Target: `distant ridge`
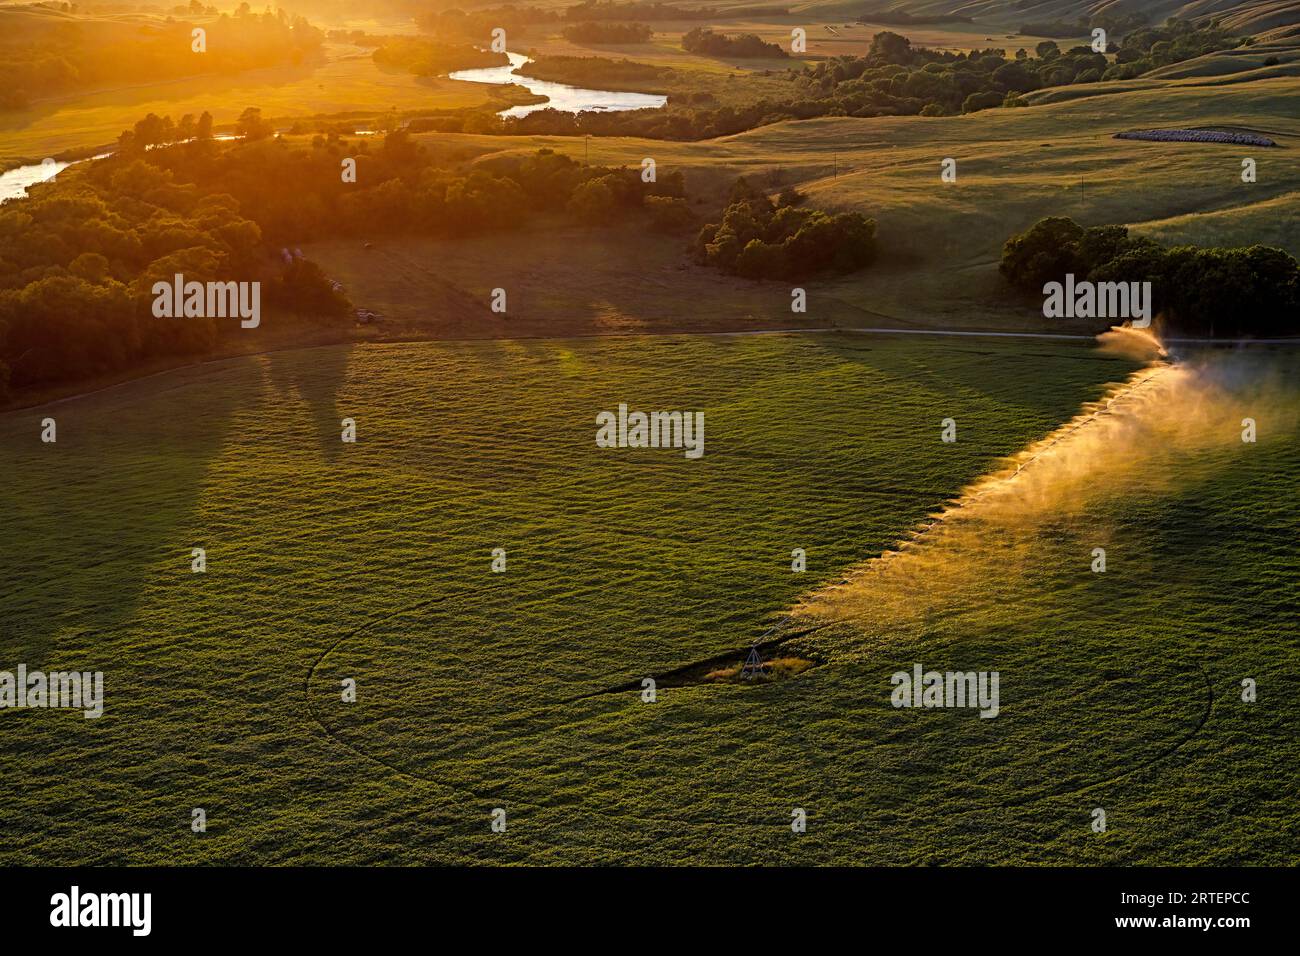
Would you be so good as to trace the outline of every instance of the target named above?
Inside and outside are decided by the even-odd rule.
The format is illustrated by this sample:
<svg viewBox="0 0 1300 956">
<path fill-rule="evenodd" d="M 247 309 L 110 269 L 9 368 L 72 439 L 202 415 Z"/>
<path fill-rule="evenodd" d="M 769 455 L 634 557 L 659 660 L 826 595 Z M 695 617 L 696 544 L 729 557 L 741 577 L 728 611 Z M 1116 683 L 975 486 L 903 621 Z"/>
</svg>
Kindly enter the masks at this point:
<svg viewBox="0 0 1300 956">
<path fill-rule="evenodd" d="M 1018 5 L 1012 0 L 865 0 L 860 4 L 834 4 L 838 9 L 851 10 L 869 21 L 871 11 L 902 12 L 918 16 L 955 15 L 972 18 L 978 23 L 1014 28 L 1024 23 L 1064 20 L 1068 22 L 1099 15 L 1143 14 L 1150 24 L 1159 24 L 1171 16 L 1187 19 L 1221 18 L 1225 27 L 1244 35 L 1254 35 L 1266 40 L 1300 36 L 1300 0 L 1046 0 Z"/>
</svg>

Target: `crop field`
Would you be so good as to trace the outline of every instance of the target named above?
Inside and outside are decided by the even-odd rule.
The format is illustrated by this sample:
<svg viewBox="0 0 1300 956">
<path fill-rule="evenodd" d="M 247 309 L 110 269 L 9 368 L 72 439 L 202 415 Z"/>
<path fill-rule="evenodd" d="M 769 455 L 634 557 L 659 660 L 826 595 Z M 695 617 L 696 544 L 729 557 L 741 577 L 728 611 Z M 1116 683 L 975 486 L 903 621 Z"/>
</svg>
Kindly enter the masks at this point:
<svg viewBox="0 0 1300 956">
<path fill-rule="evenodd" d="M 9 714 L 0 767 L 29 781 L 0 811 L 0 830 L 13 862 L 469 862 L 1251 862 L 1287 860 L 1296 841 L 1282 769 L 1298 755 L 1281 711 L 1232 704 L 1242 676 L 1281 694 L 1296 518 L 1286 503 L 1300 469 L 1295 442 L 1294 361 L 1270 357 L 1203 422 L 1215 429 L 1246 407 L 1268 424 L 1247 458 L 1220 435 L 1125 459 L 1105 508 L 1083 493 L 1066 526 L 1041 502 L 1014 548 L 995 526 L 928 580 L 923 568 L 864 594 L 858 575 L 831 601 L 808 597 L 883 552 L 973 481 L 1126 381 L 1139 364 L 1086 345 L 827 334 L 436 343 L 313 349 L 217 362 L 0 418 L 5 535 L 3 640 L 9 657 L 52 669 L 73 660 L 105 671 L 105 716 L 39 710 Z M 792 679 L 752 687 L 665 679 L 653 704 L 642 701 L 639 681 L 699 662 L 736 659 L 799 603 L 823 625 L 789 643 L 816 666 Z M 951 711 L 897 711 L 888 706 L 888 674 L 909 661 L 1002 670 L 1002 719 Z M 625 403 L 706 411 L 705 456 L 595 447 L 594 413 Z M 1100 535 L 1113 557 L 1109 575 L 1090 575 L 1088 550 Z M 1093 805 L 1112 807 L 1112 830 L 1100 840 L 1086 826 Z M 189 808 L 206 807 L 210 831 L 198 841 L 189 834 Z M 493 807 L 509 813 L 509 835 L 484 839 Z M 808 809 L 807 838 L 790 840 L 791 807 Z M 38 441 L 43 417 L 57 419 L 57 444 Z M 191 548 L 207 549 L 207 573 L 190 573 Z M 356 420 L 357 443 L 339 442 L 341 418 Z M 959 441 L 940 442 L 940 421 L 956 418 Z M 807 572 L 791 572 L 792 549 L 806 549 Z M 493 548 L 506 549 L 505 573 L 491 572 Z M 357 702 L 342 702 L 343 680 L 356 680 Z"/>
<path fill-rule="evenodd" d="M 807 878 L 843 883 L 876 922 L 1016 933 L 1267 925 L 1283 869 L 1299 865 L 1300 461 L 1300 0 L 474 0 L 310 0 L 295 8 L 13 0 L 0 15 L 0 778 L 1 897 L 10 925 L 198 936 L 205 919 L 295 935 L 416 926 L 508 899 L 482 881 L 544 879 L 605 917 L 680 911 L 655 882 L 751 923 L 769 898 L 854 913 Z M 508 903 L 517 918 L 550 898 L 513 885 Z M 358 918 L 315 920 L 321 899 L 346 899 Z M 430 900 L 426 875 L 443 866 L 462 878 Z"/>
</svg>

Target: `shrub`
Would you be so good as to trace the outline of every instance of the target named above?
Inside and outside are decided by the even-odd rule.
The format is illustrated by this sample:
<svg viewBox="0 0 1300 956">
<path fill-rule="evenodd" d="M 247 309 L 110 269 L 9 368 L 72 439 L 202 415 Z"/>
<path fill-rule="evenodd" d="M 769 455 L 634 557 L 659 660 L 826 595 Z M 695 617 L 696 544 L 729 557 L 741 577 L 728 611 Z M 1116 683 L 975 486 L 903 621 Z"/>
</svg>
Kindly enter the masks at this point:
<svg viewBox="0 0 1300 956">
<path fill-rule="evenodd" d="M 652 196 L 645 197 L 645 206 L 649 213 L 652 228 L 660 232 L 682 232 L 694 223 L 695 219 L 685 199 L 680 197 Z"/>
<path fill-rule="evenodd" d="M 819 210 L 800 209 L 787 200 L 795 197 L 783 195 L 779 208 L 741 177 L 732 189 L 732 198 L 720 224 L 705 225 L 693 245 L 697 262 L 750 278 L 800 279 L 825 271 L 848 273 L 862 268 L 874 258 L 876 223 L 857 212 L 832 214 Z"/>
<path fill-rule="evenodd" d="M 967 114 L 1002 105 L 1006 96 L 1001 92 L 992 90 L 969 94 L 962 104 L 962 112 Z"/>
</svg>

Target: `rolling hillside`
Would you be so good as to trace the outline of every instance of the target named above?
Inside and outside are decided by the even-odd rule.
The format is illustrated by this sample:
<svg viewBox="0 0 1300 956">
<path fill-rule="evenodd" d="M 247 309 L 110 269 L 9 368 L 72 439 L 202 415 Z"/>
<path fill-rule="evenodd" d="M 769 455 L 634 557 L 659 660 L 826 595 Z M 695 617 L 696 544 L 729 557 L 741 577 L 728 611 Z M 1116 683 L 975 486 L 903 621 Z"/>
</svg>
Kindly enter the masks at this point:
<svg viewBox="0 0 1300 956">
<path fill-rule="evenodd" d="M 713 212 L 738 174 L 761 184 L 797 185 L 818 206 L 862 212 L 878 220 L 880 261 L 858 275 L 814 280 L 807 324 L 939 326 L 1085 331 L 1084 327 L 1041 317 L 1041 304 L 1011 298 L 996 266 L 1005 240 L 1045 216 L 1065 215 L 1087 224 L 1122 223 L 1171 243 L 1247 245 L 1262 241 L 1300 255 L 1300 170 L 1290 156 L 1300 144 L 1294 77 L 1278 76 L 1239 83 L 1223 77 L 1152 81 L 1140 88 L 1040 105 L 950 117 L 827 118 L 776 124 L 699 144 L 593 137 L 589 147 L 592 163 L 633 166 L 644 156 L 655 157 L 661 170 L 681 169 L 704 217 Z M 682 240 L 652 236 L 610 237 L 571 237 L 547 255 L 525 256 L 527 236 L 501 240 L 511 250 L 493 274 L 524 293 L 512 322 L 532 334 L 549 322 L 596 315 L 606 329 L 663 329 L 688 318 L 713 329 L 744 315 L 747 328 L 790 323 L 789 302 L 779 284 L 721 280 L 713 271 L 683 264 Z M 1258 166 L 1258 182 L 1241 182 L 1241 147 L 1116 140 L 1118 131 L 1169 126 L 1245 127 L 1264 131 L 1281 147 L 1250 152 Z M 364 301 L 373 295 L 387 310 L 401 306 L 391 280 L 405 255 L 379 267 L 359 249 L 333 244 L 312 251 Z M 483 277 L 481 243 L 432 242 L 414 258 L 439 263 L 438 282 L 450 282 L 482 302 L 493 284 Z M 562 137 L 463 136 L 461 142 L 487 156 L 549 148 L 582 159 L 584 145 Z M 444 295 L 410 269 L 411 307 L 441 301 Z M 957 159 L 958 182 L 940 182 L 940 161 Z M 673 308 L 668 290 L 689 290 L 690 313 Z M 616 263 L 637 255 L 645 268 L 621 271 Z"/>
<path fill-rule="evenodd" d="M 873 0 L 859 3 L 813 4 L 793 9 L 822 10 L 902 12 L 918 16 L 953 14 L 974 18 L 977 22 L 1016 27 L 1025 23 L 1063 20 L 1071 21 L 1103 14 L 1144 14 L 1154 24 L 1173 16 L 1184 18 L 1221 18 L 1224 24 L 1236 31 L 1266 37 L 1293 35 L 1300 27 L 1300 0 Z"/>
</svg>

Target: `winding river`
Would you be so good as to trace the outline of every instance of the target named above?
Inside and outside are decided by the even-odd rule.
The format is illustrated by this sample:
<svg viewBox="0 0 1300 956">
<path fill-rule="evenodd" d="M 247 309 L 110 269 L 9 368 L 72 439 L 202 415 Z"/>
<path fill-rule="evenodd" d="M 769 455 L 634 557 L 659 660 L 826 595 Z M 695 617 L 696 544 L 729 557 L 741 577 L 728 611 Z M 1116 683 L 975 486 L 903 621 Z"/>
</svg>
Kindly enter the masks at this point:
<svg viewBox="0 0 1300 956">
<path fill-rule="evenodd" d="M 110 150 L 84 159 L 66 161 L 47 158 L 40 163 L 19 166 L 0 173 L 0 203 L 6 200 L 26 198 L 28 187 L 51 179 L 64 169 L 77 163 L 105 158 L 113 154 Z M 232 134 L 217 134 L 213 138 L 220 141 L 238 139 Z"/>
<path fill-rule="evenodd" d="M 608 112 L 664 107 L 668 99 L 664 95 L 584 89 L 516 74 L 512 70 L 531 61 L 524 55 L 507 52 L 510 64 L 505 66 L 457 71 L 447 74 L 451 80 L 502 85 L 519 85 L 533 93 L 548 97 L 548 102 L 510 107 L 497 114 L 502 117 L 521 117 L 538 110 L 550 108 L 567 112 L 599 111 Z"/>
<path fill-rule="evenodd" d="M 56 161 L 51 159 L 40 163 L 16 167 L 0 174 L 0 202 L 11 199 L 26 198 L 28 187 L 52 178 L 73 163 L 68 161 Z M 103 156 L 110 155 L 104 152 Z"/>
<path fill-rule="evenodd" d="M 505 66 L 457 71 L 448 74 L 451 80 L 499 85 L 519 85 L 535 94 L 546 96 L 548 100 L 542 103 L 513 106 L 497 113 L 502 117 L 521 117 L 538 110 L 549 108 L 567 112 L 599 111 L 608 112 L 665 107 L 667 100 L 665 95 L 585 89 L 514 74 L 513 69 L 532 61 L 522 54 L 507 53 L 510 63 Z M 42 163 L 22 166 L 0 173 L 0 202 L 27 197 L 27 187 L 52 178 L 74 162 L 48 160 Z M 227 133 L 217 139 L 235 138 Z M 98 159 L 111 154 L 104 153 L 91 159 Z"/>
</svg>

